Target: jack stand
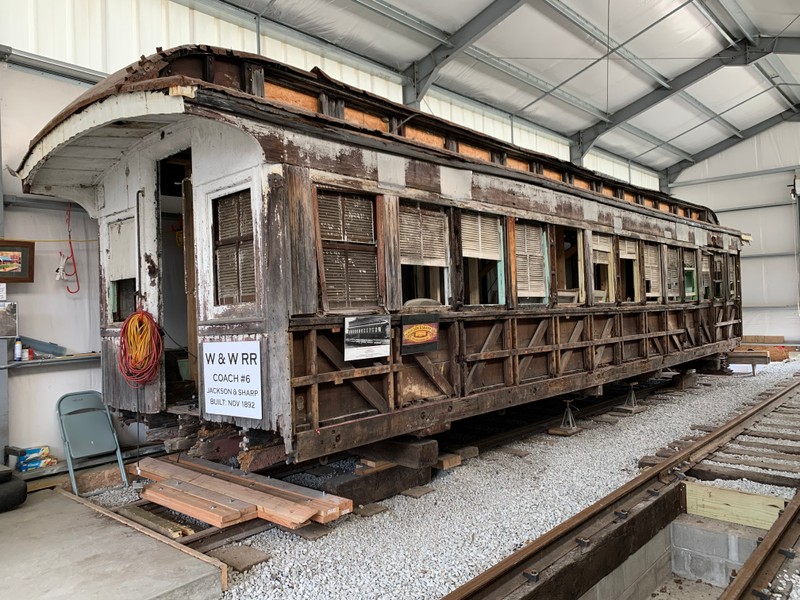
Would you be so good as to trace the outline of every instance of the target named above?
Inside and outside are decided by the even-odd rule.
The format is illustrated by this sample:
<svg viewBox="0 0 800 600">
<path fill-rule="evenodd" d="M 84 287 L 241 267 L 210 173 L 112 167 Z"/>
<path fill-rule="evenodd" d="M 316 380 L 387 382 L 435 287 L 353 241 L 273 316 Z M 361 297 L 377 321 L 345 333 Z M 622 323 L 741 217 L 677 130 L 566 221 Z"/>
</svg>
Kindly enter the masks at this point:
<svg viewBox="0 0 800 600">
<path fill-rule="evenodd" d="M 571 406 L 573 400 L 569 399 L 564 401 L 566 405 L 564 415 L 563 414 L 561 425 L 557 427 L 550 428 L 547 430 L 548 434 L 562 436 L 571 436 L 582 430 L 576 424 Z"/>
<path fill-rule="evenodd" d="M 640 413 L 646 409 L 638 404 L 633 384 L 631 384 L 629 393 L 624 404 L 614 408 L 615 412 L 621 413 L 625 416 Z"/>
</svg>

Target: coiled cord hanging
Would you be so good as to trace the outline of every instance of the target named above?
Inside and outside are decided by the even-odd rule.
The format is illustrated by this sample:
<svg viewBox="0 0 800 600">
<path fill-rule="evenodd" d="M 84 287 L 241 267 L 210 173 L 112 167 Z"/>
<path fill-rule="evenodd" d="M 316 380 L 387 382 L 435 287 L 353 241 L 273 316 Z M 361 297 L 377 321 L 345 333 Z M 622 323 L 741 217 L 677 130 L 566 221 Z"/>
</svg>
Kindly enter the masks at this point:
<svg viewBox="0 0 800 600">
<path fill-rule="evenodd" d="M 140 308 L 124 321 L 120 334 L 120 349 L 118 357 L 118 369 L 130 387 L 138 388 L 154 381 L 158 374 L 158 369 L 163 347 L 163 340 L 158 326 L 149 312 Z"/>
</svg>

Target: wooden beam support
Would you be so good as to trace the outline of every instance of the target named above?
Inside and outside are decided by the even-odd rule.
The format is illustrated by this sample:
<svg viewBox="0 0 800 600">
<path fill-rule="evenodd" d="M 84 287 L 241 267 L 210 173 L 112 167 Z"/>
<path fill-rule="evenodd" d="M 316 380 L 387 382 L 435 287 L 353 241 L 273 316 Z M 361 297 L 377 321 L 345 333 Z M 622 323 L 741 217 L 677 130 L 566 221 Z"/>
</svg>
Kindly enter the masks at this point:
<svg viewBox="0 0 800 600">
<path fill-rule="evenodd" d="M 434 466 L 437 461 L 439 453 L 438 441 L 431 439 L 391 439 L 354 449 L 356 454 L 369 459 L 379 461 L 388 461 L 404 467 L 415 469 Z"/>
</svg>

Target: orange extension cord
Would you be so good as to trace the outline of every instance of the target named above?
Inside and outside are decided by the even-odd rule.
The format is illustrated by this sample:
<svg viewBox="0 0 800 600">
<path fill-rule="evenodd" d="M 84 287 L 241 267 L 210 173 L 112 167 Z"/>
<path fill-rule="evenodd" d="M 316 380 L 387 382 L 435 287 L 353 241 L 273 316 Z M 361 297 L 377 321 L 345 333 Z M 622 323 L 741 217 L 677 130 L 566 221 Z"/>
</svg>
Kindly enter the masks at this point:
<svg viewBox="0 0 800 600">
<path fill-rule="evenodd" d="M 120 334 L 120 349 L 118 357 L 118 369 L 130 387 L 139 388 L 153 381 L 157 377 L 159 364 L 163 348 L 163 340 L 158 326 L 149 312 L 140 308 L 124 321 Z"/>
</svg>

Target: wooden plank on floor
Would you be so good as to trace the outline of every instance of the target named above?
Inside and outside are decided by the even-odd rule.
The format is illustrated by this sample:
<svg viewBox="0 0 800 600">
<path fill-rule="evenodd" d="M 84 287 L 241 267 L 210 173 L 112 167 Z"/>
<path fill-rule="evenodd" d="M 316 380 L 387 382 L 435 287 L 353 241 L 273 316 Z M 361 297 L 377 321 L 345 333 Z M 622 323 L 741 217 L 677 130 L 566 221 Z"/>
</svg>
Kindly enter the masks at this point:
<svg viewBox="0 0 800 600">
<path fill-rule="evenodd" d="M 449 470 L 456 467 L 461 465 L 462 459 L 458 454 L 452 453 L 443 453 L 439 455 L 435 468 L 439 470 Z"/>
<path fill-rule="evenodd" d="M 240 522 L 244 519 L 240 511 L 223 506 L 197 497 L 170 486 L 164 482 L 156 482 L 145 486 L 141 492 L 141 497 L 185 514 L 215 527 L 222 527 Z"/>
<path fill-rule="evenodd" d="M 138 506 L 121 506 L 115 512 L 133 521 L 151 529 L 171 539 L 176 539 L 191 534 L 187 532 L 192 530 L 163 517 L 152 513 Z"/>
<path fill-rule="evenodd" d="M 154 480 L 177 479 L 230 497 L 257 506 L 258 517 L 289 528 L 295 528 L 303 525 L 318 513 L 318 508 L 309 505 L 309 499 L 299 502 L 290 501 L 272 494 L 255 489 L 253 485 L 244 486 L 224 479 L 188 469 L 174 463 L 152 459 L 148 459 L 140 462 L 140 468 L 143 475 Z"/>
<path fill-rule="evenodd" d="M 351 499 L 307 488 L 284 481 L 227 467 L 202 459 L 180 455 L 167 457 L 159 462 L 171 461 L 186 469 L 205 474 L 249 488 L 276 496 L 285 500 L 306 504 L 315 507 L 319 512 L 310 519 L 319 523 L 327 523 L 353 511 L 353 503 Z"/>
<path fill-rule="evenodd" d="M 770 529 L 785 505 L 785 501 L 780 498 L 707 485 L 686 481 L 686 508 L 688 514 L 696 515 L 763 529 Z"/>
</svg>

